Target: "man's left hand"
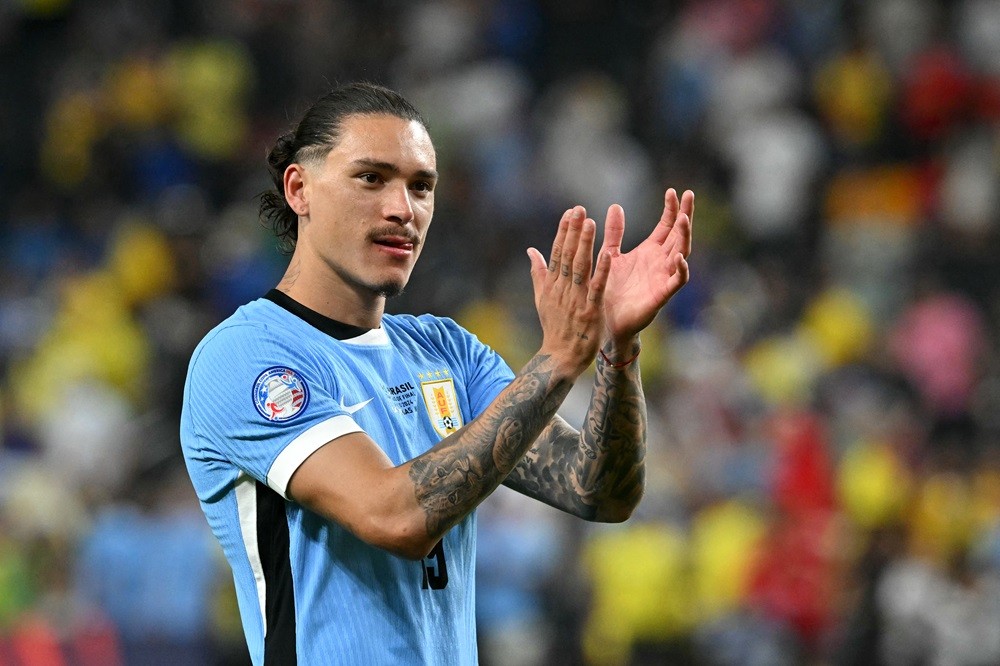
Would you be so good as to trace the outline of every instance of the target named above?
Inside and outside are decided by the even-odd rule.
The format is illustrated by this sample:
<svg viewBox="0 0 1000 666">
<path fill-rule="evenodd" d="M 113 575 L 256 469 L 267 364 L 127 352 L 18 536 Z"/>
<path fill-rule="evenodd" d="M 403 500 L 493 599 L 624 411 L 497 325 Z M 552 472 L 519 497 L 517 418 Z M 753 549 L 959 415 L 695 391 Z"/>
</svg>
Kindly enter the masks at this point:
<svg viewBox="0 0 1000 666">
<path fill-rule="evenodd" d="M 611 264 L 604 300 L 607 340 L 613 348 L 628 346 L 640 332 L 650 324 L 663 306 L 689 280 L 689 267 L 687 261 L 691 248 L 694 195 L 690 190 L 684 192 L 679 200 L 675 190 L 671 188 L 665 192 L 663 213 L 655 228 L 647 238 L 630 252 L 622 253 L 621 248 L 625 225 L 623 208 L 616 204 L 609 208 L 605 224 L 603 245 L 600 252 L 610 254 Z"/>
</svg>

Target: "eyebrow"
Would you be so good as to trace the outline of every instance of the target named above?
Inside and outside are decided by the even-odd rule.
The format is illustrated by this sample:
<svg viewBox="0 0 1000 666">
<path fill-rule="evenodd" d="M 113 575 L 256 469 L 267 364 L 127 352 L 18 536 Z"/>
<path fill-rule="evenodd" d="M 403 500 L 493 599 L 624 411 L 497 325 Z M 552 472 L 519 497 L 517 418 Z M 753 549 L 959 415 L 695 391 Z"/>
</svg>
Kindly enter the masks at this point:
<svg viewBox="0 0 1000 666">
<path fill-rule="evenodd" d="M 396 175 L 401 174 L 401 169 L 396 165 L 392 163 L 365 158 L 353 160 L 352 164 L 361 167 L 369 168 L 386 172 Z M 419 169 L 415 173 L 416 176 L 431 180 L 438 180 L 438 172 L 434 170 Z"/>
</svg>

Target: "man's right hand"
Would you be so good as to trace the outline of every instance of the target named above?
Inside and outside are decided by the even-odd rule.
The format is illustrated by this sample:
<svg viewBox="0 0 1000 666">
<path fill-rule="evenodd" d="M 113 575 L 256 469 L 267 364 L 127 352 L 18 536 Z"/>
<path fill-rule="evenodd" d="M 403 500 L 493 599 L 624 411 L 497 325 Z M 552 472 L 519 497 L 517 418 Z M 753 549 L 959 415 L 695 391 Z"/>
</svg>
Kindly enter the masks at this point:
<svg viewBox="0 0 1000 666">
<path fill-rule="evenodd" d="M 596 228 L 595 220 L 586 217 L 586 210 L 580 205 L 563 213 L 552 248 L 549 263 L 536 248 L 528 248 L 535 302 L 543 333 L 543 340 L 539 353 L 548 355 L 572 379 L 578 377 L 595 358 L 604 328 L 604 294 L 610 270 L 610 255 L 604 252 L 598 257 L 596 270 L 593 266 L 593 251 Z"/>
</svg>

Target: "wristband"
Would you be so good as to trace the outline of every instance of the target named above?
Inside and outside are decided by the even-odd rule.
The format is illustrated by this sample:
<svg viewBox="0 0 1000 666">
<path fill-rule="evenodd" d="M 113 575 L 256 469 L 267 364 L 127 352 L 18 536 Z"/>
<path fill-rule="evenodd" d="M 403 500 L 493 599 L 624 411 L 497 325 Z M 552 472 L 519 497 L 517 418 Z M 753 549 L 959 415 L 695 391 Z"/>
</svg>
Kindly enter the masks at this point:
<svg viewBox="0 0 1000 666">
<path fill-rule="evenodd" d="M 633 357 L 625 361 L 619 362 L 613 362 L 605 353 L 603 349 L 599 349 L 599 352 L 606 364 L 616 369 L 622 369 L 633 363 L 638 357 L 641 352 L 641 347 Z"/>
</svg>

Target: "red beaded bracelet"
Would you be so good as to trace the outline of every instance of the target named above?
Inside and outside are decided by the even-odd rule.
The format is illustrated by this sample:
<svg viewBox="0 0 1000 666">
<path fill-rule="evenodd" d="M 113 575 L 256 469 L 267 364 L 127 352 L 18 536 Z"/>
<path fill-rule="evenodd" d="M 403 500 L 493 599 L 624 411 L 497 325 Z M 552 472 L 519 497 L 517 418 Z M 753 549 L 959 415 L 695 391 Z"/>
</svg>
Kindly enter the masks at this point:
<svg viewBox="0 0 1000 666">
<path fill-rule="evenodd" d="M 607 364 L 614 368 L 619 369 L 626 367 L 636 360 L 641 352 L 641 348 L 633 357 L 625 361 L 614 363 L 605 353 L 602 348 L 598 350 L 601 356 Z"/>
</svg>

